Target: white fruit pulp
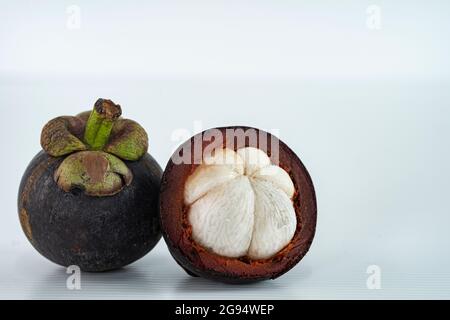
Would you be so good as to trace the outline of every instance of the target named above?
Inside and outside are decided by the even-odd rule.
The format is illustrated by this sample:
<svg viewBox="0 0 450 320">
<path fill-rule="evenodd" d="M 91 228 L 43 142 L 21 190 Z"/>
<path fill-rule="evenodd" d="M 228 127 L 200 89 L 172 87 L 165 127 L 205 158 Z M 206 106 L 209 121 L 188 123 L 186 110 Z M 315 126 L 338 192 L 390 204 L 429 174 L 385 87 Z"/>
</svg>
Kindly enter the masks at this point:
<svg viewBox="0 0 450 320">
<path fill-rule="evenodd" d="M 189 206 L 188 218 L 192 228 L 193 240 L 220 256 L 235 258 L 246 256 L 252 259 L 267 259 L 275 255 L 291 241 L 295 233 L 297 222 L 296 215 L 292 199 L 295 191 L 293 183 L 288 173 L 277 165 L 272 164 L 267 154 L 263 151 L 256 148 L 248 147 L 235 151 L 227 148 L 223 149 L 218 149 L 210 156 L 204 158 L 202 163 L 186 181 L 184 196 L 185 204 Z"/>
</svg>

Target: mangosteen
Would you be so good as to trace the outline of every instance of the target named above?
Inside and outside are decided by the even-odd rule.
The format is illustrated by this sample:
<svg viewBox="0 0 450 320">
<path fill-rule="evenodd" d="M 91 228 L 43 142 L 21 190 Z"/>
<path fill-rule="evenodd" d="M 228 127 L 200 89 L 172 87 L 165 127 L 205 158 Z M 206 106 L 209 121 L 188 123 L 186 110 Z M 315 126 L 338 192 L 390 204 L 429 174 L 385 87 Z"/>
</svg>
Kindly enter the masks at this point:
<svg viewBox="0 0 450 320">
<path fill-rule="evenodd" d="M 312 181 L 305 167 L 295 153 L 284 143 L 276 137 L 264 131 L 248 127 L 223 127 L 205 131 L 191 138 L 178 148 L 169 161 L 163 174 L 160 196 L 160 211 L 163 236 L 172 255 L 178 263 L 188 274 L 231 283 L 244 283 L 277 278 L 293 268 L 304 256 L 310 248 L 315 232 L 317 213 L 316 198 Z"/>
<path fill-rule="evenodd" d="M 161 237 L 158 200 L 162 170 L 154 158 L 147 153 L 148 145 L 148 137 L 146 132 L 138 123 L 121 117 L 121 107 L 110 100 L 100 99 L 95 104 L 92 112 L 87 111 L 75 116 L 62 116 L 49 121 L 42 130 L 41 139 L 42 150 L 33 159 L 26 170 L 21 182 L 18 197 L 18 209 L 20 221 L 25 235 L 37 251 L 50 260 L 62 266 L 77 265 L 82 271 L 99 272 L 120 268 L 141 258 L 155 246 Z"/>
</svg>

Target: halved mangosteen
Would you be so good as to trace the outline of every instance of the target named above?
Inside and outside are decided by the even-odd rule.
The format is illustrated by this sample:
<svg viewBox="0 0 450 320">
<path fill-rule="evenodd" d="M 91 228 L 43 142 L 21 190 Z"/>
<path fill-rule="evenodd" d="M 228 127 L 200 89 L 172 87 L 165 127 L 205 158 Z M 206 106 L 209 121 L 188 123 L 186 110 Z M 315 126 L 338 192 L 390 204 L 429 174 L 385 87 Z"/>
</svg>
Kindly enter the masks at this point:
<svg viewBox="0 0 450 320">
<path fill-rule="evenodd" d="M 136 261 L 150 251 L 161 238 L 158 199 L 162 170 L 154 158 L 147 153 L 148 145 L 148 136 L 144 129 L 137 123 L 131 120 L 121 118 L 121 107 L 110 100 L 99 99 L 95 104 L 92 112 L 84 112 L 76 116 L 64 116 L 53 119 L 44 126 L 41 136 L 42 151 L 37 154 L 26 169 L 19 188 L 18 203 L 19 218 L 24 232 L 31 243 L 43 256 L 62 266 L 77 265 L 81 270 L 95 272 L 117 269 Z"/>
<path fill-rule="evenodd" d="M 172 255 L 178 263 L 188 274 L 231 283 L 243 283 L 276 278 L 287 272 L 300 261 L 310 248 L 315 232 L 317 212 L 315 193 L 312 181 L 305 167 L 293 151 L 276 137 L 262 130 L 246 127 L 225 127 L 208 130 L 194 136 L 177 149 L 169 161 L 163 175 L 160 196 L 160 210 L 163 236 Z"/>
</svg>

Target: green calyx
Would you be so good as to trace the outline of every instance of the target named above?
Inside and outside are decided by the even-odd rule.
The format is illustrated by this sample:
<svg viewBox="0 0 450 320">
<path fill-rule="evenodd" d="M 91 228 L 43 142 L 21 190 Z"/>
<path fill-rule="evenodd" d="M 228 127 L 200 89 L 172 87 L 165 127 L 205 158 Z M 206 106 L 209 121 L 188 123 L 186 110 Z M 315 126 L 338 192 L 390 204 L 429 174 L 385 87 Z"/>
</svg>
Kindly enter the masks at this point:
<svg viewBox="0 0 450 320">
<path fill-rule="evenodd" d="M 131 172 L 124 162 L 113 155 L 100 151 L 83 151 L 69 155 L 61 164 L 55 172 L 54 179 L 60 188 L 67 192 L 77 189 L 83 190 L 85 194 L 91 196 L 110 196 L 120 192 L 123 188 L 131 183 L 133 177 Z"/>
<path fill-rule="evenodd" d="M 48 122 L 43 128 L 41 136 L 41 146 L 48 154 L 54 157 L 58 157 L 78 151 L 87 150 L 88 147 L 82 141 L 81 137 L 84 126 L 84 122 L 78 118 L 74 117 L 62 116 L 64 117 L 58 117 Z"/>
<path fill-rule="evenodd" d="M 138 159 L 147 152 L 148 146 L 148 137 L 146 131 L 137 123 L 131 120 L 125 119 L 119 119 L 113 127 L 111 134 L 112 138 L 104 149 L 105 151 L 116 155 L 126 160 L 133 161 Z"/>
<path fill-rule="evenodd" d="M 84 112 L 76 116 L 65 116 L 56 118 L 48 122 L 44 127 L 41 134 L 41 146 L 49 155 L 54 157 L 69 156 L 63 161 L 55 174 L 55 180 L 62 189 L 66 191 L 76 187 L 85 190 L 86 194 L 94 196 L 103 196 L 115 194 L 121 190 L 128 180 L 122 178 L 127 177 L 133 178 L 131 173 L 125 172 L 124 168 L 128 169 L 126 165 L 121 159 L 129 161 L 137 161 L 148 151 L 148 137 L 144 129 L 137 123 L 131 120 L 121 118 L 121 107 L 106 99 L 98 99 L 91 112 Z M 97 172 L 104 172 L 103 176 L 94 174 L 95 180 L 88 172 L 93 173 L 91 164 L 86 159 L 103 163 L 102 169 L 107 161 L 109 170 Z"/>
</svg>

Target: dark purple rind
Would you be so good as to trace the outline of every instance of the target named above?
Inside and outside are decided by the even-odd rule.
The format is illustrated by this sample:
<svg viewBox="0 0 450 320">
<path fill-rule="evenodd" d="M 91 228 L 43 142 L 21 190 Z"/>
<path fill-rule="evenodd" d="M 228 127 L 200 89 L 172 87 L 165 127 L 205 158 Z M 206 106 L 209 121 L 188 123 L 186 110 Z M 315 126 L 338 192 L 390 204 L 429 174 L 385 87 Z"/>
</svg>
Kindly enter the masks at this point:
<svg viewBox="0 0 450 320">
<path fill-rule="evenodd" d="M 141 258 L 155 246 L 161 237 L 158 199 L 162 170 L 156 161 L 148 154 L 134 162 L 126 162 L 134 177 L 132 183 L 115 196 L 101 197 L 88 196 L 79 190 L 65 192 L 58 187 L 54 180 L 54 172 L 65 158 L 52 158 L 42 151 L 35 156 L 28 166 L 20 184 L 18 200 L 19 215 L 23 229 L 31 243 L 43 256 L 62 266 L 77 265 L 82 271 L 99 272 L 120 268 Z"/>
</svg>

